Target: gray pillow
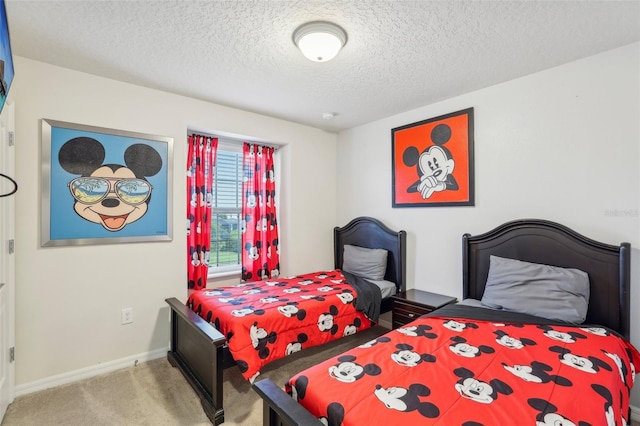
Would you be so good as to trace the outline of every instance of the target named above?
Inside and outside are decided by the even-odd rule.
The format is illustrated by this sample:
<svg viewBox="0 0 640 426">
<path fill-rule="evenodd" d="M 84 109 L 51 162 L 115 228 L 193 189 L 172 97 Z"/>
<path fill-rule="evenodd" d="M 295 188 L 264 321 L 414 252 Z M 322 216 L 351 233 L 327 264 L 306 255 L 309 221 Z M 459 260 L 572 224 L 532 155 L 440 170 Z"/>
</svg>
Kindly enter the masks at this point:
<svg viewBox="0 0 640 426">
<path fill-rule="evenodd" d="M 589 278 L 587 273 L 578 269 L 557 267 L 548 265 L 527 262 L 494 256 L 490 256 L 490 268 L 484 294 L 481 301 L 483 305 L 493 308 L 524 313 L 555 320 L 573 323 L 583 323 L 586 317 L 589 299 Z"/>
<path fill-rule="evenodd" d="M 343 255 L 343 264 L 342 269 L 354 275 L 373 280 L 383 280 L 386 271 L 388 251 L 383 249 L 373 249 L 350 245 L 345 245 Z"/>
</svg>

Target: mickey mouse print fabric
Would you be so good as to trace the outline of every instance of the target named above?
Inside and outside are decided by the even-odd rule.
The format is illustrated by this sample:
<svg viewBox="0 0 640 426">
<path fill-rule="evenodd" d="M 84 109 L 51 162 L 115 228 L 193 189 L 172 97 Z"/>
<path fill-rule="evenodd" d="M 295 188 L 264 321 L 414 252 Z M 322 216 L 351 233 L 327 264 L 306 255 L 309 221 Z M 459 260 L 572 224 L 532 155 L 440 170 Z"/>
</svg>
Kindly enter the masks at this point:
<svg viewBox="0 0 640 426">
<path fill-rule="evenodd" d="M 242 246 L 243 250 L 242 261 L 242 280 L 247 282 L 278 277 L 280 268 L 279 259 L 279 243 L 276 204 L 276 189 L 274 159 L 275 151 L 273 147 L 262 146 L 248 143 L 243 143 L 243 167 L 244 175 L 242 193 Z"/>
<path fill-rule="evenodd" d="M 460 315 L 460 309 L 470 309 L 459 305 L 452 305 L 417 319 L 370 342 L 301 372 L 290 379 L 284 388 L 307 410 L 330 426 L 337 425 L 387 424 L 392 425 L 436 424 L 443 425 L 622 425 L 630 423 L 629 397 L 636 371 L 640 368 L 640 354 L 630 343 L 610 330 L 599 327 L 560 325 L 556 323 L 531 323 L 482 320 Z"/>
<path fill-rule="evenodd" d="M 310 273 L 294 277 L 259 281 L 196 291 L 189 296 L 187 306 L 218 329 L 228 339 L 228 347 L 244 378 L 251 381 L 255 379 L 264 365 L 298 351 L 325 343 L 367 329 L 374 324 L 364 313 L 356 309 L 356 298 L 365 296 L 357 293 L 339 270 Z"/>
</svg>

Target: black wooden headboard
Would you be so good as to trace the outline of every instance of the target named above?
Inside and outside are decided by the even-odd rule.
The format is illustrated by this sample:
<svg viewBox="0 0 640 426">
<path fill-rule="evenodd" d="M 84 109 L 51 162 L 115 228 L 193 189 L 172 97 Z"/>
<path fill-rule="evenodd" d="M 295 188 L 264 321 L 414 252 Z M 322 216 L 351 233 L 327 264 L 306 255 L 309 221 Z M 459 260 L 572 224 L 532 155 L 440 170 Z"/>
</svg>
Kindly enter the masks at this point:
<svg viewBox="0 0 640 426">
<path fill-rule="evenodd" d="M 590 282 L 590 295 L 589 306 L 585 323 L 603 325 L 618 332 L 628 339 L 630 330 L 630 243 L 622 243 L 618 246 L 602 243 L 583 236 L 563 225 L 549 221 L 536 219 L 523 219 L 505 223 L 486 233 L 474 236 L 466 233 L 463 237 L 463 297 L 480 300 L 483 295 L 489 269 L 489 256 L 493 255 L 530 262 L 568 268 L 576 268 L 588 273 Z"/>
<path fill-rule="evenodd" d="M 344 245 L 353 245 L 368 248 L 381 248 L 388 250 L 387 267 L 384 279 L 395 283 L 398 292 L 406 290 L 406 234 L 405 230 L 393 231 L 378 220 L 370 217 L 357 217 L 343 227 L 334 227 L 334 255 L 336 269 L 341 269 L 343 262 L 343 253 Z"/>
</svg>

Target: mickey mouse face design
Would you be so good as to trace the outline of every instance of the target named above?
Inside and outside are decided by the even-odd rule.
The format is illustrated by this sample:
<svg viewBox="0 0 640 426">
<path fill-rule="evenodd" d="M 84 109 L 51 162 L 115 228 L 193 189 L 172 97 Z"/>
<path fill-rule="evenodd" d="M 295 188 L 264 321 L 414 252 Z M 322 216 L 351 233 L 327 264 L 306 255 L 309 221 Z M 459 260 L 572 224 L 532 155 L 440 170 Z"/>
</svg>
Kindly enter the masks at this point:
<svg viewBox="0 0 640 426">
<path fill-rule="evenodd" d="M 496 342 L 505 347 L 511 349 L 522 349 L 526 345 L 536 345 L 536 342 L 529 339 L 524 338 L 520 339 L 510 336 L 502 331 L 497 331 L 493 333 L 497 335 Z"/>
<path fill-rule="evenodd" d="M 417 165 L 417 174 L 420 179 L 407 188 L 407 193 L 419 192 L 423 199 L 427 199 L 435 192 L 447 190 L 457 190 L 459 187 L 456 180 L 452 174 L 455 166 L 455 162 L 449 150 L 443 146 L 450 140 L 452 133 L 450 126 L 444 123 L 436 126 L 431 131 L 430 138 L 434 145 L 427 147 L 420 154 L 417 147 L 411 146 L 405 149 L 402 156 L 404 164 L 409 167 Z"/>
<path fill-rule="evenodd" d="M 627 370 L 626 365 L 622 360 L 618 354 L 606 352 L 607 351 L 602 350 L 603 354 L 612 360 L 614 364 L 618 369 L 621 379 L 622 382 L 626 384 L 626 374 Z"/>
<path fill-rule="evenodd" d="M 529 398 L 527 401 L 530 406 L 540 412 L 536 416 L 536 426 L 575 426 L 577 425 L 557 412 L 557 407 L 545 400 L 538 398 Z"/>
<path fill-rule="evenodd" d="M 577 426 L 576 424 L 567 419 L 561 415 L 556 413 L 547 413 L 542 416 L 541 420 L 536 422 L 536 426 L 555 426 L 559 425 L 566 426 Z"/>
<path fill-rule="evenodd" d="M 458 336 L 455 336 L 450 339 L 456 343 L 449 346 L 449 349 L 455 354 L 462 357 L 471 358 L 479 356 L 483 353 L 493 353 L 496 351 L 494 349 L 488 346 L 482 345 L 478 347 L 473 346 L 467 343 L 466 339 Z"/>
<path fill-rule="evenodd" d="M 379 375 L 382 371 L 378 365 L 374 364 L 367 364 L 363 366 L 355 362 L 356 358 L 355 356 L 347 355 L 343 355 L 338 358 L 339 363 L 328 368 L 329 377 L 345 383 L 352 383 L 362 378 L 365 374 L 373 376 Z"/>
<path fill-rule="evenodd" d="M 608 371 L 612 371 L 612 368 L 604 361 L 594 356 L 585 357 L 571 353 L 571 351 L 565 347 L 553 346 L 549 348 L 549 351 L 559 353 L 559 358 L 562 363 L 571 367 L 588 373 L 595 374 L 602 368 Z"/>
<path fill-rule="evenodd" d="M 546 332 L 545 331 L 544 335 L 552 339 L 566 343 L 575 343 L 575 341 L 574 337 L 570 334 L 565 332 L 561 332 L 554 330 L 550 330 Z"/>
<path fill-rule="evenodd" d="M 329 286 L 328 286 L 317 287 L 317 291 L 324 292 L 329 292 L 335 289 L 334 288 Z"/>
<path fill-rule="evenodd" d="M 300 295 L 299 297 L 304 300 L 316 300 L 321 302 L 325 301 L 325 298 L 323 296 L 317 295 Z"/>
<path fill-rule="evenodd" d="M 270 349 L 267 346 L 267 344 L 273 344 L 277 339 L 277 335 L 274 331 L 268 332 L 263 328 L 257 326 L 257 321 L 250 327 L 249 334 L 253 347 L 258 351 L 258 355 L 260 359 L 264 359 L 268 357 L 270 353 Z"/>
<path fill-rule="evenodd" d="M 241 309 L 233 310 L 231 312 L 232 315 L 236 317 L 244 317 L 248 315 L 254 314 L 258 315 L 262 315 L 266 312 L 263 310 L 254 310 L 252 306 L 248 306 Z"/>
<path fill-rule="evenodd" d="M 417 410 L 422 416 L 429 418 L 435 418 L 440 414 L 437 406 L 429 402 L 422 402 L 419 397 L 425 397 L 430 395 L 430 389 L 426 386 L 422 384 L 411 384 L 409 388 L 399 387 L 394 387 L 384 388 L 380 385 L 376 385 L 374 395 L 384 404 L 386 408 L 403 412 L 409 412 Z"/>
<path fill-rule="evenodd" d="M 259 232 L 265 232 L 269 227 L 267 218 L 262 218 L 258 220 L 256 224 L 256 230 Z M 262 198 L 260 198 L 261 202 L 260 203 L 262 206 Z"/>
<path fill-rule="evenodd" d="M 512 374 L 528 382 L 537 383 L 547 383 L 552 381 L 558 385 L 563 386 L 572 386 L 572 381 L 561 376 L 547 374 L 554 369 L 550 366 L 540 362 L 534 361 L 529 365 L 512 365 L 512 366 L 502 363 L 503 367 Z"/>
<path fill-rule="evenodd" d="M 360 318 L 355 318 L 353 324 L 351 324 L 347 325 L 344 329 L 343 336 L 347 336 L 355 334 L 357 332 L 357 328 L 361 326 L 361 322 Z"/>
<path fill-rule="evenodd" d="M 352 293 L 348 291 L 345 291 L 342 293 L 337 294 L 337 297 L 341 300 L 343 304 L 347 304 L 352 303 L 355 299 Z"/>
<path fill-rule="evenodd" d="M 205 290 L 207 291 L 203 291 L 203 295 L 208 296 L 229 296 L 233 293 L 222 290 Z"/>
<path fill-rule="evenodd" d="M 332 335 L 336 333 L 339 327 L 333 321 L 335 315 L 337 315 L 339 311 L 335 306 L 331 305 L 329 311 L 330 312 L 320 314 L 319 318 L 317 323 L 319 330 L 323 332 L 330 331 Z"/>
<path fill-rule="evenodd" d="M 604 398 L 605 402 L 603 408 L 604 416 L 607 421 L 607 425 L 616 425 L 615 413 L 612 405 L 613 401 L 612 395 L 608 389 L 601 385 L 596 384 L 592 384 L 592 389 L 603 398 Z M 626 419 L 622 416 L 622 424 L 624 425 L 628 424 Z"/>
<path fill-rule="evenodd" d="M 533 370 L 531 366 L 521 365 L 512 365 L 514 366 L 503 365 L 504 368 L 516 376 L 528 382 L 537 383 L 542 383 L 542 379 L 534 374 L 532 374 Z"/>
<path fill-rule="evenodd" d="M 493 398 L 494 390 L 490 385 L 472 378 L 468 378 L 455 385 L 455 387 L 461 395 L 475 401 L 487 404 L 493 402 Z"/>
<path fill-rule="evenodd" d="M 478 328 L 477 324 L 473 323 L 463 323 L 458 321 L 452 320 L 448 320 L 443 323 L 444 327 L 452 331 L 461 332 L 466 328 L 468 327 L 473 328 Z"/>
<path fill-rule="evenodd" d="M 245 249 L 247 252 L 248 257 L 252 260 L 257 260 L 260 256 L 259 252 L 259 248 L 258 245 L 254 246 L 249 242 L 248 241 L 245 245 Z"/>
<path fill-rule="evenodd" d="M 414 351 L 412 346 L 407 344 L 397 344 L 396 347 L 398 350 L 391 354 L 391 359 L 399 365 L 409 367 L 414 367 L 423 362 L 435 362 L 436 359 L 435 356 L 428 354 L 420 354 Z"/>
<path fill-rule="evenodd" d="M 475 379 L 472 372 L 464 368 L 459 368 L 453 371 L 455 375 L 462 378 L 455 385 L 455 389 L 464 397 L 480 403 L 489 404 L 498 398 L 498 394 L 501 393 L 507 395 L 511 394 L 513 391 L 510 386 L 498 379 L 493 379 L 488 383 Z"/>
<path fill-rule="evenodd" d="M 250 335 L 253 348 L 257 348 L 261 339 L 263 339 L 267 337 L 267 333 L 265 329 L 260 327 L 259 326 L 258 328 L 256 323 L 255 323 L 251 326 L 250 331 Z"/>
<path fill-rule="evenodd" d="M 243 297 L 238 298 L 228 297 L 224 297 L 217 299 L 222 303 L 228 303 L 234 305 L 238 305 L 244 303 L 247 299 Z"/>
<path fill-rule="evenodd" d="M 318 327 L 320 331 L 324 331 L 331 330 L 331 327 L 333 327 L 333 315 L 329 314 L 320 314 L 320 316 L 318 319 Z"/>
<path fill-rule="evenodd" d="M 544 330 L 544 335 L 549 338 L 555 340 L 560 341 L 564 343 L 575 343 L 577 339 L 584 339 L 587 337 L 581 333 L 573 332 L 564 332 L 556 330 L 549 326 L 543 325 L 537 327 Z"/>
<path fill-rule="evenodd" d="M 291 317 L 297 314 L 298 310 L 297 306 L 291 305 L 285 305 L 281 306 L 278 306 L 277 309 L 280 313 L 287 317 Z"/>
<path fill-rule="evenodd" d="M 605 328 L 597 327 L 588 327 L 584 328 L 580 328 L 583 330 L 592 334 L 594 334 L 600 336 L 606 336 L 610 334 Z"/>
<path fill-rule="evenodd" d="M 246 193 L 247 197 L 246 199 L 247 203 L 247 207 L 250 209 L 255 208 L 257 204 L 257 198 L 255 194 L 248 191 Z"/>
<path fill-rule="evenodd" d="M 302 344 L 299 342 L 293 342 L 288 344 L 285 350 L 285 355 L 287 356 L 299 351 L 302 350 Z"/>
<path fill-rule="evenodd" d="M 422 324 L 415 326 L 402 327 L 395 330 L 407 336 L 414 337 L 419 337 L 417 336 L 426 337 L 432 339 L 436 338 L 438 336 L 434 333 L 428 332 L 433 329 L 430 325 Z"/>
<path fill-rule="evenodd" d="M 297 336 L 297 341 L 293 342 L 290 342 L 287 346 L 285 350 L 285 355 L 287 356 L 293 353 L 300 351 L 302 348 L 302 344 L 304 343 L 308 340 L 308 336 L 304 333 L 302 333 Z"/>
<path fill-rule="evenodd" d="M 148 144 L 133 144 L 124 151 L 124 164 L 102 164 L 106 157 L 106 152 L 102 143 L 95 139 L 87 137 L 78 137 L 69 140 L 62 145 L 58 154 L 59 165 L 67 172 L 79 176 L 69 181 L 68 186 L 74 201 L 74 212 L 83 219 L 100 225 L 108 231 L 114 232 L 119 231 L 127 225 L 140 219 L 147 213 L 153 187 L 144 177 L 156 175 L 162 168 L 163 162 L 159 153 Z"/>
</svg>

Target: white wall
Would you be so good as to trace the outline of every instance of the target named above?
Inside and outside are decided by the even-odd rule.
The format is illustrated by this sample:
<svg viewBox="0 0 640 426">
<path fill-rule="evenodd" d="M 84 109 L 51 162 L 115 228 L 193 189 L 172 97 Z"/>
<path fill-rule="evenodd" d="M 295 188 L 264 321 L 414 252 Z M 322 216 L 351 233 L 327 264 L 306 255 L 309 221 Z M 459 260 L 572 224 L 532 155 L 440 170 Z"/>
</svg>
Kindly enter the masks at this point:
<svg viewBox="0 0 640 426">
<path fill-rule="evenodd" d="M 283 183 L 280 188 L 281 208 L 282 272 L 287 275 L 333 267 L 332 229 L 336 224 L 336 135 L 310 127 L 52 66 L 17 56 L 15 60 L 16 75 L 10 94 L 16 105 L 16 171 L 20 189 L 16 196 L 16 391 L 43 386 L 65 376 L 77 376 L 84 371 L 147 354 L 162 355 L 169 345 L 169 312 L 163 299 L 173 296 L 186 300 L 185 176 L 186 136 L 188 127 L 221 131 L 248 136 L 284 145 L 281 149 Z M 40 122 L 43 118 L 170 137 L 174 137 L 173 242 L 40 248 Z M 132 306 L 134 323 L 121 326 L 121 310 Z M 309 255 L 308 241 L 313 241 L 313 256 Z M 313 173 L 309 173 L 309 159 L 313 159 Z"/>
<path fill-rule="evenodd" d="M 408 234 L 408 286 L 461 297 L 461 237 L 466 231 L 475 234 L 487 231 L 506 221 L 527 217 L 548 219 L 562 223 L 591 238 L 613 244 L 627 241 L 632 243 L 631 306 L 640 307 L 639 253 L 640 243 L 639 197 L 640 193 L 640 44 L 637 43 L 558 67 L 341 132 L 338 138 L 338 223 L 359 215 L 375 216 L 394 229 L 405 229 Z M 391 129 L 469 107 L 474 107 L 475 129 L 476 207 L 391 208 Z M 632 311 L 631 341 L 640 348 L 640 309 Z M 640 408 L 640 386 L 635 386 L 633 402 Z"/>
</svg>

